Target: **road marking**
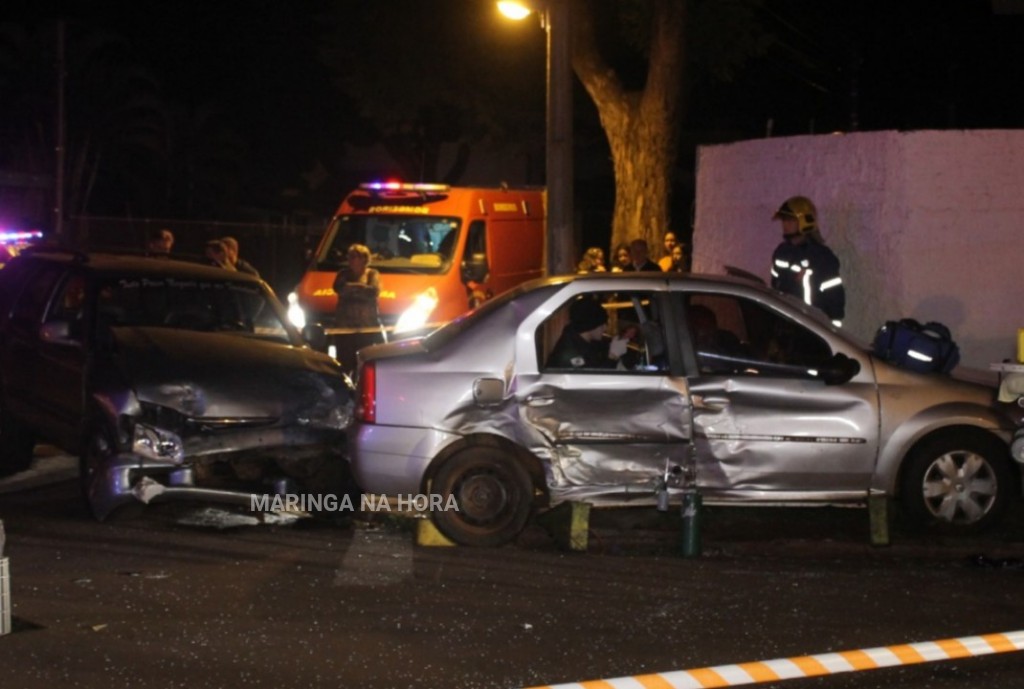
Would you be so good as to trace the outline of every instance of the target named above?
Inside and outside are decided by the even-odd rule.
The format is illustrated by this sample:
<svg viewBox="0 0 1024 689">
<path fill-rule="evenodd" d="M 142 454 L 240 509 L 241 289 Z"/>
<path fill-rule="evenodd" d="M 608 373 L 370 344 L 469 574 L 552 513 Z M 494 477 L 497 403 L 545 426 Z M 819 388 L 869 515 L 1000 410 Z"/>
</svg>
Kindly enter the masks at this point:
<svg viewBox="0 0 1024 689">
<path fill-rule="evenodd" d="M 859 671 L 1024 650 L 1024 630 L 1000 633 L 837 652 L 652 674 L 534 687 L 530 689 L 706 689 L 754 684 L 774 681 Z"/>
</svg>

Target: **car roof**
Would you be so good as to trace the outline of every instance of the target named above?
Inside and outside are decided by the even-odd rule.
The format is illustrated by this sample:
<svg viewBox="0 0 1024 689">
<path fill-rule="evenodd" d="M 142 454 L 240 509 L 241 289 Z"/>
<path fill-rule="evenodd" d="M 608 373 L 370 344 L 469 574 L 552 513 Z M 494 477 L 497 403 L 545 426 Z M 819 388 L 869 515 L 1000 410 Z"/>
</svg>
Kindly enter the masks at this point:
<svg viewBox="0 0 1024 689">
<path fill-rule="evenodd" d="M 652 280 L 665 284 L 673 284 L 691 288 L 700 287 L 722 287 L 727 285 L 750 288 L 762 291 L 768 290 L 763 282 L 739 276 L 713 274 L 666 272 L 630 272 L 605 272 L 554 276 L 540 278 L 524 283 L 515 292 L 520 293 L 544 286 L 577 282 L 598 283 L 597 287 L 604 282 L 612 289 L 621 288 L 620 281 L 648 282 Z"/>
<path fill-rule="evenodd" d="M 101 275 L 128 275 L 147 276 L 156 278 L 173 276 L 181 278 L 226 280 L 242 282 L 259 283 L 260 279 L 248 273 L 230 271 L 206 264 L 164 257 L 96 252 L 92 253 L 47 249 L 38 249 L 22 253 L 13 260 L 37 261 L 78 266 L 90 272 Z"/>
</svg>

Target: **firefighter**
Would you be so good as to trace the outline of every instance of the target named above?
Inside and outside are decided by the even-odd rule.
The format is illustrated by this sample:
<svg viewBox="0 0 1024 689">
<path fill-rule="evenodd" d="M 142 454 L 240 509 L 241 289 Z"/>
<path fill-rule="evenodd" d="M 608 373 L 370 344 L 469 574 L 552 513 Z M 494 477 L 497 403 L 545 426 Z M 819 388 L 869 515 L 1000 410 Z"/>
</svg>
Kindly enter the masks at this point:
<svg viewBox="0 0 1024 689">
<path fill-rule="evenodd" d="M 818 227 L 816 208 L 809 198 L 801 196 L 795 196 L 786 200 L 773 216 L 773 220 L 781 220 L 783 228 L 783 240 L 775 250 L 772 257 L 771 276 L 772 287 L 782 292 L 794 295 L 806 303 L 822 310 L 838 327 L 845 314 L 845 292 L 841 277 L 839 260 L 826 245 Z"/>
</svg>

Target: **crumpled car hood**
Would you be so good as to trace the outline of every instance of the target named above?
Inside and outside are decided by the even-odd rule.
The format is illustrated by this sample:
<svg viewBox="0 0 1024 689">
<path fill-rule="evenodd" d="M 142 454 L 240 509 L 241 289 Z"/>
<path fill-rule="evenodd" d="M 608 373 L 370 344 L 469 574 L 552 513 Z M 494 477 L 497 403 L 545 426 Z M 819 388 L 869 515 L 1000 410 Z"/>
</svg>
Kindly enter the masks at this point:
<svg viewBox="0 0 1024 689">
<path fill-rule="evenodd" d="M 232 333 L 207 333 L 163 328 L 123 327 L 114 329 L 114 364 L 134 389 L 138 400 L 170 408 L 192 418 L 257 418 L 290 420 L 310 409 L 349 403 L 348 383 L 339 366 L 325 355 L 307 349 Z"/>
</svg>

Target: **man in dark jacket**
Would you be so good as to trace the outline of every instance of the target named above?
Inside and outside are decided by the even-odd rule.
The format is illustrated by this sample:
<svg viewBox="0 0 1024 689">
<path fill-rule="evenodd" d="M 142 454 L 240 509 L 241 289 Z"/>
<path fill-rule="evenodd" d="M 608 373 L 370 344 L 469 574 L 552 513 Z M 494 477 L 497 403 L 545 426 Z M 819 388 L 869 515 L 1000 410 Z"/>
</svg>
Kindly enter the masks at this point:
<svg viewBox="0 0 1024 689">
<path fill-rule="evenodd" d="M 783 222 L 783 242 L 778 245 L 772 256 L 771 277 L 772 288 L 796 296 L 806 303 L 822 310 L 836 325 L 840 325 L 845 313 L 845 292 L 840 273 L 840 262 L 833 252 L 826 246 L 817 224 L 817 212 L 812 202 L 807 197 L 795 196 L 786 200 L 772 218 Z"/>
<path fill-rule="evenodd" d="M 582 296 L 570 305 L 569 322 L 565 327 L 547 362 L 547 368 L 572 369 L 616 368 L 627 351 L 628 338 L 622 337 L 607 341 L 603 338 L 608 316 L 602 305 L 590 296 Z"/>
<path fill-rule="evenodd" d="M 649 259 L 649 247 L 647 241 L 641 238 L 638 238 L 631 241 L 629 245 L 631 263 L 622 269 L 625 271 L 652 272 L 661 272 L 660 266 Z"/>
<path fill-rule="evenodd" d="M 227 251 L 227 257 L 228 261 L 237 271 L 251 274 L 259 278 L 259 272 L 254 266 L 239 255 L 239 243 L 234 237 L 226 236 L 221 238 L 221 241 L 224 245 Z"/>
</svg>

